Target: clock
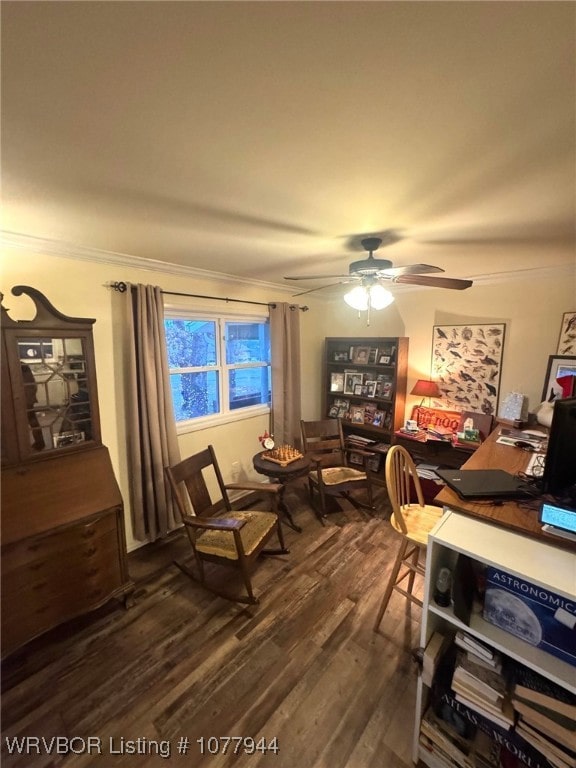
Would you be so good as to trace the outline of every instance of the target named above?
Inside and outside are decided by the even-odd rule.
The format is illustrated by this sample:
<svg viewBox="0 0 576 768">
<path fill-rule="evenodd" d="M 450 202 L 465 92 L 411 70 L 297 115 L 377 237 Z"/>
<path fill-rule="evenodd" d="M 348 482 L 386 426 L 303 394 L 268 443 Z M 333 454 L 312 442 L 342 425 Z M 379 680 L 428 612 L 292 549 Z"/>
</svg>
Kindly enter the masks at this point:
<svg viewBox="0 0 576 768">
<path fill-rule="evenodd" d="M 263 441 L 263 446 L 266 450 L 270 450 L 274 448 L 275 444 L 273 439 L 271 438 L 273 437 L 266 437 Z"/>
</svg>

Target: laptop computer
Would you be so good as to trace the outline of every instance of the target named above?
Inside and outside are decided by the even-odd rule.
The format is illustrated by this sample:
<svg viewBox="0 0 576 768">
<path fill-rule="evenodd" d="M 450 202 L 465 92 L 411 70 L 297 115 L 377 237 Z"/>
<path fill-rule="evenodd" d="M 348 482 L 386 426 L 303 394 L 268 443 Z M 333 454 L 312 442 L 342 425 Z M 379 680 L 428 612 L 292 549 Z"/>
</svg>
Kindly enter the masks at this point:
<svg viewBox="0 0 576 768">
<path fill-rule="evenodd" d="M 471 500 L 476 499 L 509 499 L 533 497 L 539 494 L 534 487 L 505 471 L 496 469 L 477 470 L 471 469 L 466 470 L 444 469 L 437 469 L 436 473 L 443 481 L 463 499 Z"/>
</svg>

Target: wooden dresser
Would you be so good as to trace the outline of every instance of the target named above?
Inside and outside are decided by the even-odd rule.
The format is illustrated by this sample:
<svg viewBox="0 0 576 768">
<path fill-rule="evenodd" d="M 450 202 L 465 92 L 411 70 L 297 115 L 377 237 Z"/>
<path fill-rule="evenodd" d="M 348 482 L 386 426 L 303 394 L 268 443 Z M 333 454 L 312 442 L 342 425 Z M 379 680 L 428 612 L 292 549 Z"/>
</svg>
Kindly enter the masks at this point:
<svg viewBox="0 0 576 768">
<path fill-rule="evenodd" d="M 94 320 L 66 317 L 53 308 L 43 294 L 23 285 L 13 289 L 14 295 L 26 294 L 35 302 L 37 313 L 34 321 L 14 321 L 2 306 L 2 400 L 1 569 L 2 657 L 8 655 L 34 637 L 74 617 L 98 607 L 114 597 L 127 597 L 133 589 L 127 569 L 123 505 L 107 448 L 101 444 L 94 360 L 91 331 Z"/>
</svg>

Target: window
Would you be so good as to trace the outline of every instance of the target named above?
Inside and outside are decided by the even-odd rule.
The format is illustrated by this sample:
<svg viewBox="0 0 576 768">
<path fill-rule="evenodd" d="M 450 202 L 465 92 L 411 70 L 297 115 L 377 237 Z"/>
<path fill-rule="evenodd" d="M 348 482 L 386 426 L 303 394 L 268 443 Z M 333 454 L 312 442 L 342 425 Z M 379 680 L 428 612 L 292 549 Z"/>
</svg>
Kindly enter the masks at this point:
<svg viewBox="0 0 576 768">
<path fill-rule="evenodd" d="M 165 327 L 172 394 L 176 423 L 213 419 L 227 415 L 252 413 L 256 410 L 270 408 L 271 398 L 269 321 L 261 317 L 205 317 L 180 314 L 165 317 Z"/>
</svg>

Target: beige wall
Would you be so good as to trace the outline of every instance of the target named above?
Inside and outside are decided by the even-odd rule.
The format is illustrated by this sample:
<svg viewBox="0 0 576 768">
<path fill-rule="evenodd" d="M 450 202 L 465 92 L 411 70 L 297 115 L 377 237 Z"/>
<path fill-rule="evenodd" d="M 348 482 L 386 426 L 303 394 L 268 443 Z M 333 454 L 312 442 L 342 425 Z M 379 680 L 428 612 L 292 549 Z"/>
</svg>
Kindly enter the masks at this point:
<svg viewBox="0 0 576 768">
<path fill-rule="evenodd" d="M 323 339 L 327 336 L 384 336 L 407 335 L 410 340 L 409 369 L 409 389 L 415 379 L 429 374 L 433 324 L 506 322 L 506 334 L 501 393 L 517 390 L 527 393 L 532 410 L 540 401 L 548 355 L 555 354 L 562 312 L 576 309 L 576 270 L 564 269 L 554 276 L 518 280 L 495 285 L 476 285 L 464 292 L 429 289 L 398 292 L 395 303 L 385 310 L 373 314 L 370 326 L 339 299 L 329 300 L 305 297 L 310 311 L 301 314 L 302 342 L 302 415 L 308 419 L 320 416 Z M 30 285 L 42 291 L 58 310 L 69 315 L 95 318 L 94 335 L 103 441 L 109 448 L 126 507 L 128 547 L 136 546 L 131 533 L 125 442 L 122 346 L 123 314 L 127 297 L 104 287 L 107 282 L 119 280 L 157 284 L 166 290 L 233 297 L 257 301 L 290 300 L 290 293 L 284 294 L 269 287 L 191 277 L 93 261 L 76 260 L 7 247 L 3 249 L 0 289 L 4 294 L 4 304 L 16 319 L 29 318 L 31 304 L 26 297 L 13 297 L 9 291 L 16 284 Z M 228 469 L 233 461 L 239 462 L 243 478 L 259 479 L 251 467 L 251 457 L 259 448 L 258 437 L 268 425 L 268 417 L 260 416 L 182 435 L 179 439 L 182 455 L 187 455 L 212 443 L 215 447 L 227 479 L 232 479 Z M 192 299 L 173 299 L 191 306 Z M 408 397 L 409 408 L 417 401 Z"/>
</svg>

